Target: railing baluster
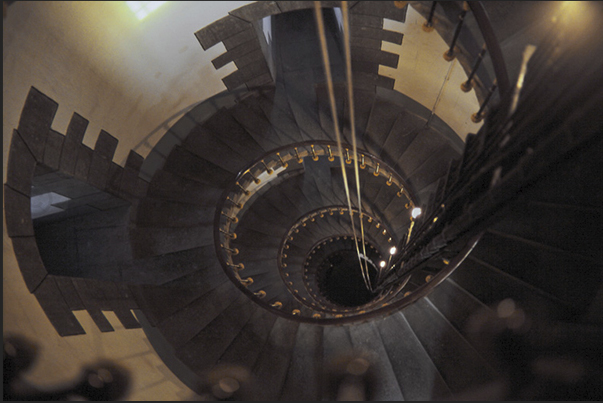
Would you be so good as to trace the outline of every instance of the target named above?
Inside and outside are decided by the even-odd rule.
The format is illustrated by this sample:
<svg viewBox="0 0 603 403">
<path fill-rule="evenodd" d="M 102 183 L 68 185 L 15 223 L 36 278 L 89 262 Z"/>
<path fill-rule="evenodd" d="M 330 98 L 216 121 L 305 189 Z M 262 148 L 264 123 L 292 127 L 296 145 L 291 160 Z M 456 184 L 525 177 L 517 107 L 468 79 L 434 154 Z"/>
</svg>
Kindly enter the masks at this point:
<svg viewBox="0 0 603 403">
<path fill-rule="evenodd" d="M 237 238 L 237 237 L 236 233 L 229 233 L 229 232 L 224 230 L 221 228 L 218 230 L 226 236 L 224 237 L 226 237 L 233 240 Z"/>
<path fill-rule="evenodd" d="M 261 182 L 261 180 L 252 174 L 251 171 L 248 171 L 248 173 L 256 184 L 260 184 Z"/>
<path fill-rule="evenodd" d="M 243 264 L 241 263 L 234 265 L 236 264 L 234 264 L 226 263 L 235 270 L 239 271 L 244 269 L 245 268 Z"/>
<path fill-rule="evenodd" d="M 488 93 L 478 112 L 474 113 L 471 117 L 472 122 L 477 123 L 478 123 L 483 119 L 484 115 L 484 110 L 492 96 L 497 87 L 497 85 L 496 80 L 495 80 Z"/>
<path fill-rule="evenodd" d="M 423 29 L 425 32 L 429 32 L 433 31 L 434 27 L 433 26 L 433 15 L 434 17 L 435 10 L 437 3 L 438 2 L 434 1 L 431 6 L 429 14 L 427 20 L 423 25 Z"/>
<path fill-rule="evenodd" d="M 452 61 L 454 58 L 454 48 L 462 27 L 466 13 L 469 10 L 467 2 L 464 2 L 462 11 L 459 13 L 458 18 L 459 20 L 457 24 L 454 32 L 452 41 L 449 49 L 445 52 L 443 56 L 446 61 Z"/>
<path fill-rule="evenodd" d="M 461 89 L 463 92 L 467 92 L 471 90 L 473 86 L 472 85 L 471 81 L 482 61 L 485 54 L 487 50 L 485 43 L 482 49 L 479 53 L 475 61 L 471 71 L 468 78 L 465 82 L 461 84 Z"/>
<path fill-rule="evenodd" d="M 272 168 L 269 168 L 267 164 L 266 164 L 264 160 L 261 161 L 261 162 L 264 166 L 266 170 L 266 171 L 269 175 L 273 173 L 274 172 Z"/>
<path fill-rule="evenodd" d="M 238 222 L 238 218 L 236 217 L 231 217 L 227 215 L 227 214 L 222 211 L 221 214 L 222 215 L 224 216 L 229 220 L 234 223 L 237 223 Z"/>
<path fill-rule="evenodd" d="M 311 145 L 312 160 L 314 161 L 318 161 L 319 158 L 316 153 L 314 147 L 314 145 Z"/>
<path fill-rule="evenodd" d="M 288 166 L 289 165 L 285 162 L 284 161 L 280 154 L 280 153 L 277 152 L 276 154 L 278 157 L 280 161 L 282 167 L 286 169 Z"/>
<path fill-rule="evenodd" d="M 233 255 L 237 255 L 239 254 L 239 250 L 237 248 L 231 249 L 233 248 L 224 247 L 224 245 L 220 245 L 222 248 L 228 252 Z"/>
<path fill-rule="evenodd" d="M 333 160 L 334 162 L 334 156 L 333 158 L 332 151 L 330 145 L 327 146 L 328 150 L 328 161 L 332 162 Z"/>
<path fill-rule="evenodd" d="M 247 190 L 241 186 L 239 182 L 235 182 L 236 186 L 240 188 L 246 196 L 249 196 L 250 195 L 250 191 Z"/>
<path fill-rule="evenodd" d="M 235 201 L 228 196 L 227 195 L 226 200 L 232 203 L 236 208 L 241 209 L 243 208 L 243 204 Z"/>
<path fill-rule="evenodd" d="M 380 165 L 378 162 L 375 170 L 373 174 L 375 176 L 379 176 L 379 173 Z"/>
<path fill-rule="evenodd" d="M 243 280 L 243 279 L 240 281 L 242 285 L 246 286 L 246 287 L 252 284 L 253 284 L 253 279 L 250 277 L 246 278 L 248 279 Z"/>
</svg>

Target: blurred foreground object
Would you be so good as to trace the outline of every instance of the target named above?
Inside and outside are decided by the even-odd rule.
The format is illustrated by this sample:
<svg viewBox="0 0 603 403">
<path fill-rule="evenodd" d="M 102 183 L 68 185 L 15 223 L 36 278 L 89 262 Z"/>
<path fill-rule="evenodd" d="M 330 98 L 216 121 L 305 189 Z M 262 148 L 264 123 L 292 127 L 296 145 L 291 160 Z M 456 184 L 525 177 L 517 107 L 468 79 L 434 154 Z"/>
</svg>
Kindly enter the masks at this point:
<svg viewBox="0 0 603 403">
<path fill-rule="evenodd" d="M 3 401 L 38 401 L 61 400 L 84 400 L 99 401 L 122 400 L 127 394 L 130 381 L 127 371 L 110 362 L 102 361 L 86 367 L 78 379 L 66 385 L 58 386 L 52 390 L 43 390 L 22 379 L 21 375 L 32 367 L 38 353 L 37 348 L 32 342 L 20 336 L 4 336 L 4 386 Z"/>
</svg>

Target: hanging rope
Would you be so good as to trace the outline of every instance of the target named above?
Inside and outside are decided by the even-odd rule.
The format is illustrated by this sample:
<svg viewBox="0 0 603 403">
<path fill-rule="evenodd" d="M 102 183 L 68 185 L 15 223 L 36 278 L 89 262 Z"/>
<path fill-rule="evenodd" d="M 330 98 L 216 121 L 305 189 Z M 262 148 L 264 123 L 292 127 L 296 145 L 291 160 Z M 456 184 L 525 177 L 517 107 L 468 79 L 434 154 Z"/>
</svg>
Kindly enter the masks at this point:
<svg viewBox="0 0 603 403">
<path fill-rule="evenodd" d="M 342 148 L 341 135 L 339 130 L 333 85 L 322 13 L 321 5 L 321 1 L 314 1 L 314 8 L 320 43 L 328 90 L 330 107 L 332 116 L 337 144 L 340 151 L 340 162 L 346 196 L 357 253 L 361 271 L 367 289 L 372 290 L 368 269 L 368 263 L 363 263 L 363 261 L 358 243 L 358 238 L 354 222 L 350 193 Z M 349 28 L 347 2 L 342 2 L 342 12 L 343 18 L 347 81 L 348 85 L 348 92 L 350 107 L 350 119 L 352 138 L 353 153 L 359 208 L 360 213 L 361 241 L 363 248 L 364 255 L 366 258 L 366 251 L 364 241 L 364 231 L 363 227 L 359 178 L 355 132 L 353 101 L 350 49 L 349 46 Z"/>
</svg>

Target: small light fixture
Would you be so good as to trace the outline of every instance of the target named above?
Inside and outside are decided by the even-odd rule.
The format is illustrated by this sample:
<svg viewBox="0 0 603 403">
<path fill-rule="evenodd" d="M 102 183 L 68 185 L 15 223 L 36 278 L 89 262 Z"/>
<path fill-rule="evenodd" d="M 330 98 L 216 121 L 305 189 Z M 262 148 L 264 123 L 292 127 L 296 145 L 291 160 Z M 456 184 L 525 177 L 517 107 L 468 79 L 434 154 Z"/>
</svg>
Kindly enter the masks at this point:
<svg viewBox="0 0 603 403">
<path fill-rule="evenodd" d="M 387 264 L 386 262 L 382 260 L 383 261 L 380 261 L 379 265 L 381 268 L 385 268 L 386 264 Z"/>
<path fill-rule="evenodd" d="M 392 248 L 391 246 L 389 253 L 391 254 L 389 255 L 393 255 L 396 254 L 397 250 L 398 249 L 394 246 Z"/>
<path fill-rule="evenodd" d="M 417 207 L 416 207 L 412 210 L 411 214 L 413 218 L 414 219 L 415 219 L 419 216 L 420 216 L 422 212 L 421 208 Z"/>
</svg>

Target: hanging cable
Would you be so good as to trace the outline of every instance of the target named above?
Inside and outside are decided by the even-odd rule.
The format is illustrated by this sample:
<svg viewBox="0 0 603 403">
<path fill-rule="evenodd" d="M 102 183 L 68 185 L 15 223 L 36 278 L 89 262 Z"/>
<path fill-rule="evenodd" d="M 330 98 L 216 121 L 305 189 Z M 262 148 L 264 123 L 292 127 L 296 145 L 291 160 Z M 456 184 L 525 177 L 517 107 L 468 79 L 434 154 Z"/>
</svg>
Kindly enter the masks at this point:
<svg viewBox="0 0 603 403">
<path fill-rule="evenodd" d="M 330 107 L 334 124 L 334 128 L 337 144 L 340 151 L 340 162 L 347 202 L 350 215 L 352 230 L 354 235 L 357 254 L 363 279 L 367 288 L 372 291 L 372 287 L 368 273 L 368 267 L 364 267 L 358 242 L 358 237 L 355 228 L 349 188 L 343 153 L 343 149 L 338 124 L 333 85 L 329 59 L 321 5 L 319 1 L 314 1 L 314 8 L 320 43 L 328 90 Z M 357 168 L 357 160 L 354 148 L 355 165 Z M 360 189 L 358 186 L 358 193 L 360 196 Z M 362 226 L 362 215 L 360 215 Z M 347 16 L 347 6 L 346 8 L 346 18 Z M 346 20 L 344 17 L 344 25 Z M 355 136 L 353 136 L 355 142 Z"/>
<path fill-rule="evenodd" d="M 348 102 L 350 110 L 350 134 L 352 137 L 352 153 L 354 156 L 354 175 L 356 178 L 356 192 L 358 196 L 358 210 L 360 213 L 360 233 L 362 241 L 362 252 L 366 257 L 366 244 L 364 240 L 364 223 L 362 220 L 362 198 L 360 194 L 360 172 L 358 168 L 358 148 L 356 145 L 356 121 L 354 111 L 354 87 L 352 81 L 352 52 L 350 47 L 352 42 L 350 35 L 350 20 L 348 12 L 348 1 L 341 1 L 341 13 L 343 17 L 343 36 L 347 84 L 348 88 Z M 365 262 L 365 268 L 366 274 L 370 284 L 370 279 L 368 269 L 368 263 Z"/>
<path fill-rule="evenodd" d="M 363 213 L 361 197 L 357 147 L 357 143 L 355 127 L 355 117 L 353 93 L 353 82 L 351 56 L 351 42 L 349 20 L 348 5 L 348 1 L 342 1 L 342 11 L 344 42 L 344 50 L 346 65 L 346 74 L 348 93 L 348 99 L 350 119 L 350 125 L 354 163 L 354 169 L 358 201 L 358 206 L 360 222 L 361 241 L 364 256 L 367 257 L 363 220 Z M 370 278 L 368 270 L 368 264 L 365 260 L 365 265 L 364 270 L 372 291 L 372 284 L 370 284 Z"/>
</svg>

